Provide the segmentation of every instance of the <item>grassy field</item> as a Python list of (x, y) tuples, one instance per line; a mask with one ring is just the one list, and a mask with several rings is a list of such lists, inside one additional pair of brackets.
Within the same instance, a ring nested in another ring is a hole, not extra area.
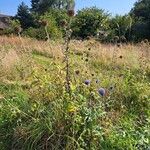
[(0, 37), (0, 127), (0, 150), (90, 150), (150, 150), (150, 43), (126, 44), (120, 45), (102, 44), (92, 39), (85, 41), (80, 41), (72, 40), (70, 44), (69, 68), (69, 72), (71, 76), (71, 94), (65, 93), (65, 63), (64, 52), (65, 46), (63, 41), (54, 41), (46, 42), (29, 39), (14, 37)]

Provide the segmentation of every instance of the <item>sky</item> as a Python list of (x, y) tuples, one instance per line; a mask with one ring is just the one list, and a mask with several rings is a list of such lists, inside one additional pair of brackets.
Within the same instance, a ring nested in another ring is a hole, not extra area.
[[(123, 15), (129, 12), (133, 6), (134, 4), (137, 0), (76, 0), (76, 10), (79, 10), (85, 7), (87, 7), (96, 6), (96, 7), (104, 9), (113, 15), (120, 14), (118, 15)], [(16, 14), (18, 5), (23, 1), (24, 2), (29, 6), (30, 6), (30, 0), (0, 0), (0, 13), (8, 15), (14, 15)]]

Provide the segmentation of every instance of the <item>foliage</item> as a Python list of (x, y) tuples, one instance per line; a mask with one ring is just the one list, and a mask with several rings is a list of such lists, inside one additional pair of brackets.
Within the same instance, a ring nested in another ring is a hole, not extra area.
[(106, 30), (108, 26), (108, 17), (109, 15), (102, 10), (95, 7), (91, 7), (93, 8), (86, 8), (79, 11), (78, 12), (75, 19), (73, 27), (74, 35), (74, 36), (78, 37), (85, 38), (89, 36), (95, 36), (99, 30)]
[(22, 28), (26, 29), (26, 28), (34, 26), (34, 23), (32, 15), (30, 13), (28, 6), (24, 4), (26, 3), (22, 2), (18, 7), (17, 15), (16, 16), (16, 20), (17, 18), (20, 22)]
[(133, 34), (134, 38), (136, 41), (139, 40), (146, 39), (150, 39), (150, 27), (149, 29), (150, 25), (150, 1), (148, 0), (140, 0), (136, 2), (134, 7), (133, 8), (130, 13), (133, 17), (135, 21), (134, 25), (133, 26)]
[(40, 21), (45, 21), (47, 22), (47, 26), (43, 26), (42, 24), (38, 23), (38, 28), (33, 28), (31, 27), (26, 30), (24, 30), (23, 35), (27, 36), (41, 40), (48, 40), (48, 36), (49, 37), (52, 39), (60, 38), (62, 37), (62, 33), (60, 29), (57, 25), (57, 23), (55, 19), (52, 14), (48, 13), (46, 13), (46, 14), (40, 17)]
[(44, 1), (36, 0), (31, 0), (31, 6), (32, 6), (31, 10), (36, 13), (43, 14), (48, 11), (48, 10), (53, 8), (54, 10), (54, 8), (57, 9), (67, 9), (69, 5), (73, 3), (74, 5), (74, 0), (42, 0)]
[(4, 30), (3, 34), (8, 35), (13, 34), (17, 34), (16, 29), (16, 28), (20, 28), (21, 25), (19, 20), (15, 19), (11, 20), (10, 19), (10, 23), (9, 28)]
[(110, 28), (111, 32), (115, 35), (113, 36), (118, 36), (120, 41), (121, 41), (121, 37), (125, 37), (126, 39), (130, 39), (131, 32), (132, 22), (133, 22), (131, 17), (129, 15), (121, 16), (118, 15), (116, 16), (110, 20)]

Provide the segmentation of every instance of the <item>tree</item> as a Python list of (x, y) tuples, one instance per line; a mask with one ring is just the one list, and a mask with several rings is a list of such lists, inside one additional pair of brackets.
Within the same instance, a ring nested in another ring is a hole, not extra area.
[(74, 6), (74, 0), (31, 0), (31, 4), (32, 8), (31, 9), (32, 11), (37, 13), (39, 14), (43, 14), (49, 10), (51, 8), (66, 9), (71, 6)]
[(108, 26), (108, 22), (109, 16), (108, 14), (104, 12), (104, 10), (96, 8), (97, 7), (93, 7), (91, 8), (87, 8), (80, 10), (76, 16), (76, 18), (73, 24), (74, 34), (73, 32), (74, 36), (78, 37), (85, 38), (89, 36), (95, 36), (99, 30), (106, 30)]
[(116, 16), (110, 20), (110, 28), (112, 33), (113, 31), (114, 36), (118, 36), (120, 41), (121, 41), (121, 38), (124, 37), (129, 40), (130, 39), (130, 35), (133, 21), (130, 15), (120, 16), (118, 15)]
[(34, 25), (32, 15), (31, 15), (28, 7), (23, 1), (18, 7), (17, 16), (16, 14), (16, 19), (18, 19), (20, 21), (21, 25), (21, 27), (25, 29), (30, 27)]
[(146, 39), (144, 38), (150, 39), (150, 0), (138, 0), (135, 4), (130, 13), (134, 19), (133, 32), (134, 34), (133, 35), (135, 40), (139, 40)]

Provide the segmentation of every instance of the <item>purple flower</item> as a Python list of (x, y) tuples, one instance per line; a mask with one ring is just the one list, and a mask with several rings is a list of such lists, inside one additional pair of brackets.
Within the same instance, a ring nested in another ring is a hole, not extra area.
[(87, 85), (89, 85), (91, 81), (89, 80), (85, 80), (85, 82), (83, 82)]
[(98, 91), (98, 92), (101, 96), (105, 96), (106, 92), (107, 91), (103, 88), (100, 88)]

